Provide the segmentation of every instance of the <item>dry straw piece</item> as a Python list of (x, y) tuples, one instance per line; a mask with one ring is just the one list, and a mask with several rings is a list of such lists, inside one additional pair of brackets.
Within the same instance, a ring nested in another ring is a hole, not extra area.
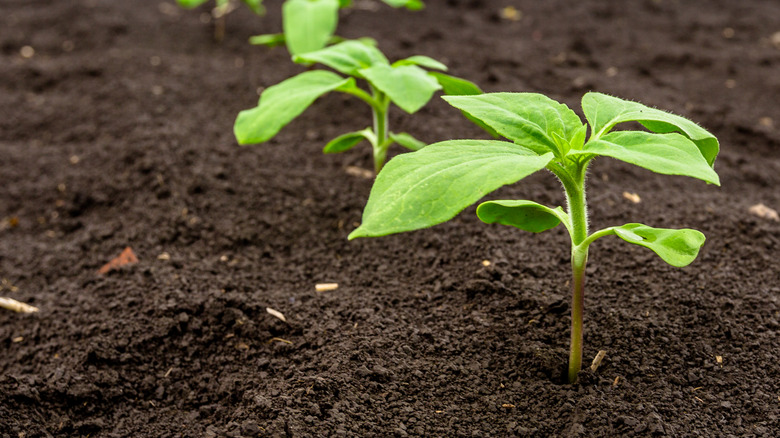
[(17, 301), (13, 299), (9, 298), (0, 297), (0, 307), (13, 311), (20, 313), (34, 313), (40, 310), (36, 307)]
[(338, 288), (338, 284), (336, 283), (323, 283), (319, 284), (315, 284), (315, 290), (318, 292), (324, 292), (336, 290)]

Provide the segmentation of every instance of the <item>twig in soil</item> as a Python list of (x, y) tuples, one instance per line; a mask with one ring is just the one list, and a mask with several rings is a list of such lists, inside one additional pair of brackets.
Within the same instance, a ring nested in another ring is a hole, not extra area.
[(267, 306), (266, 310), (269, 314), (277, 318), (286, 323), (287, 322), (285, 316), (280, 312), (272, 308), (268, 307)]
[(15, 300), (10, 298), (0, 297), (0, 307), (19, 313), (34, 313), (39, 311), (39, 308)]
[(592, 372), (596, 372), (596, 371), (601, 364), (606, 354), (606, 350), (600, 350), (595, 357), (592, 363), (590, 368)]
[(336, 290), (338, 288), (338, 284), (336, 283), (324, 283), (320, 284), (316, 284), (314, 289), (318, 292), (324, 292)]
[(616, 376), (614, 381), (613, 382), (612, 386), (615, 387), (617, 386), (619, 382), (620, 376)]
[(276, 341), (276, 342), (280, 342), (285, 343), (290, 345), (294, 344), (291, 341), (276, 337), (269, 339), (269, 343)]

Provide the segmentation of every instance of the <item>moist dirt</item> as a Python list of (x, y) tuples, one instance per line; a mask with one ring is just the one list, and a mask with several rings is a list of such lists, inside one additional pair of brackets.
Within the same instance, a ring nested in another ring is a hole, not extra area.
[[(650, 251), (607, 237), (592, 246), (587, 276), (584, 361), (587, 366), (601, 349), (607, 354), (597, 371), (584, 370), (575, 386), (561, 383), (569, 342), (568, 241), (562, 229), (536, 235), (480, 223), (470, 207), (449, 223), (413, 233), (348, 242), (346, 236), (358, 223), (373, 180), (354, 169), (372, 169), (370, 150), (364, 145), (342, 155), (322, 155), (326, 140), (371, 124), (367, 106), (352, 98), (333, 95), (323, 98), (266, 145), (238, 147), (231, 130), (237, 112), (256, 105), (258, 91), (304, 70), (290, 62), (286, 50), (250, 46), (249, 35), (280, 31), (280, 1), (267, 1), (268, 15), (260, 19), (241, 7), (227, 17), (224, 41), (216, 43), (207, 8), (184, 12), (168, 0), (3, 0), (0, 9), (0, 294), (38, 306), (41, 312), (27, 316), (0, 310), (0, 437), (88, 436), (93, 437), (405, 437), (587, 436), (772, 437), (780, 432), (780, 223), (748, 212), (756, 203), (780, 210), (780, 2), (761, 0), (529, 1), (428, 0), (425, 11), (408, 13), (363, 0), (342, 16), (339, 33), (346, 37), (372, 36), (392, 60), (418, 54), (435, 57), (488, 91), (541, 91), (579, 111), (580, 96), (593, 89), (686, 115), (718, 136), (722, 150), (716, 165), (723, 188), (680, 177), (662, 176), (608, 159), (596, 161), (588, 178), (593, 229), (630, 222), (701, 229), (708, 237), (697, 261), (681, 270), (666, 265)], [(416, 115), (391, 112), (391, 126), (428, 142), (485, 136), (438, 97)], [(562, 205), (562, 191), (550, 174), (540, 173), (489, 196)], [(139, 262), (102, 274), (97, 270), (130, 246)], [(336, 290), (316, 292), (318, 283), (339, 283)], [(267, 307), (283, 313), (286, 323), (266, 311)]]

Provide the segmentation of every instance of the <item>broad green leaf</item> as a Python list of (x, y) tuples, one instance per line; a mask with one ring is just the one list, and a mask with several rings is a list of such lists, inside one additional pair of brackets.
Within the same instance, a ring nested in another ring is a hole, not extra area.
[(657, 173), (672, 175), (681, 175), (700, 179), (720, 186), (719, 177), (703, 157), (694, 143), (684, 136), (676, 133), (664, 134), (655, 134), (638, 131), (615, 131), (603, 136), (599, 139), (588, 141), (580, 151), (571, 150), (570, 154), (591, 154), (610, 157), (642, 167)]
[(393, 66), (408, 65), (416, 65), (427, 68), (436, 70), (447, 71), (447, 66), (440, 62), (432, 58), (426, 56), (420, 55), (416, 55), (395, 62), (392, 64)]
[(242, 0), (254, 13), (258, 15), (262, 15), (265, 13), (265, 9), (262, 4), (262, 0)]
[(272, 138), (286, 125), (301, 113), (323, 94), (355, 81), (351, 78), (344, 78), (332, 72), (326, 71), (307, 71), (266, 89), (262, 93), (257, 107), (239, 112), (234, 127), (234, 132), (239, 144), (262, 143)]
[(375, 65), (359, 72), (375, 87), (387, 95), (399, 107), (410, 114), (416, 112), (428, 102), (436, 91), (443, 87), (424, 70), (415, 65), (406, 65), (395, 67), (384, 65)]
[(350, 7), (352, 4), (352, 0), (339, 0), (339, 7), (343, 9), (344, 8)]
[(600, 136), (611, 130), (616, 125), (623, 122), (637, 121), (652, 132), (661, 133), (679, 132), (693, 141), (710, 166), (712, 166), (719, 152), (719, 144), (717, 139), (710, 133), (695, 123), (685, 118), (663, 111), (648, 107), (639, 103), (625, 100), (599, 93), (589, 92), (584, 95), (582, 101), (582, 108), (594, 134)]
[(351, 40), (348, 40), (341, 43), (319, 50), (299, 55), (293, 57), (293, 61), (297, 63), (320, 63), (344, 74), (361, 77), (358, 71), (376, 65), (389, 65), (387, 58), (375, 47), (364, 42)]
[(485, 202), (479, 205), (476, 211), (478, 218), (488, 224), (496, 223), (515, 227), (527, 231), (537, 233), (552, 229), (562, 222), (567, 225), (568, 216), (561, 207), (553, 209), (532, 201), (524, 200), (499, 200)]
[(252, 36), (249, 40), (250, 44), (257, 45), (263, 45), (271, 48), (280, 46), (285, 44), (285, 36), (281, 32), (276, 34), (267, 34)]
[(424, 3), (420, 0), (381, 0), (385, 3), (391, 6), (396, 8), (401, 7), (405, 7), (410, 10), (420, 10), (424, 8)]
[(177, 4), (184, 8), (191, 9), (199, 6), (208, 1), (209, 0), (176, 0)]
[(474, 96), (445, 96), (444, 99), (452, 105), (484, 123), (503, 136), (540, 154), (552, 151), (559, 158), (563, 158), (568, 151), (568, 147), (562, 147), (555, 141), (553, 133), (568, 141), (573, 140), (582, 127), (581, 120), (570, 108), (543, 95), (534, 93), (488, 93)]
[(390, 139), (402, 146), (413, 151), (421, 150), (427, 144), (419, 140), (407, 133), (401, 133), (390, 133), (389, 135)]
[(478, 95), (483, 93), (481, 89), (475, 84), (467, 80), (453, 76), (438, 72), (428, 72), (428, 74), (436, 79), (442, 87), (443, 92), (448, 95)]
[(669, 264), (676, 267), (684, 267), (694, 261), (698, 254), (700, 247), (705, 243), (705, 237), (701, 232), (691, 229), (670, 229), (654, 228), (638, 223), (630, 223), (622, 226), (613, 228), (615, 234), (627, 242), (649, 248)]
[(375, 142), (375, 137), (371, 129), (368, 129), (347, 133), (337, 137), (329, 142), (322, 151), (327, 154), (334, 153), (339, 153), (347, 151), (355, 146), (364, 140), (371, 142)]
[(429, 145), (419, 151), (400, 155), (389, 161), (378, 175), (373, 186), (363, 214), (362, 224), (348, 236), (351, 240), (357, 237), (374, 237), (429, 227), (446, 221), (487, 194), (504, 185), (514, 183), (546, 166), (553, 158), (551, 153), (539, 155), (528, 149), (510, 142), (487, 140), (450, 140)]
[(288, 49), (292, 56), (318, 50), (326, 46), (336, 29), (338, 21), (339, 0), (287, 0), (283, 5), (283, 28)]

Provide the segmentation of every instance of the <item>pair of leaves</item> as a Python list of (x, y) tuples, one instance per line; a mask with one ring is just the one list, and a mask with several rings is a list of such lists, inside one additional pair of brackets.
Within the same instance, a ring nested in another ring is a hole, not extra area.
[[(465, 208), (499, 187), (516, 182), (530, 174), (553, 165), (568, 169), (569, 164), (579, 164), (596, 156), (609, 156), (664, 174), (691, 176), (718, 185), (719, 179), (712, 166), (717, 150), (717, 140), (709, 133), (686, 119), (641, 105), (597, 93), (587, 93), (583, 99), (583, 109), (591, 126), (592, 138), (585, 143), (586, 127), (571, 109), (542, 95), (529, 93), (495, 93), (472, 96), (444, 96), (449, 103), (513, 142), (454, 140), (432, 144), (417, 152), (400, 156), (390, 161), (377, 178), (364, 211), (362, 224), (350, 234), (349, 238), (379, 236), (429, 227), (450, 219)], [(529, 201), (500, 201), (480, 208), (486, 221), (505, 223), (533, 232), (543, 231), (563, 222), (571, 229), (568, 216), (560, 209), (551, 209)], [(614, 233), (626, 240), (652, 249), (674, 266), (688, 264), (691, 259), (673, 254), (695, 255), (702, 241), (689, 237), (691, 231), (658, 230), (643, 226), (632, 229), (615, 228)], [(608, 133), (616, 124), (632, 120), (640, 122), (655, 133), (628, 131)], [(642, 238), (633, 238), (629, 231)]]
[[(329, 142), (323, 149), (324, 153), (328, 154), (345, 152), (351, 149), (364, 140), (369, 141), (375, 148), (377, 145), (377, 139), (375, 133), (369, 127), (363, 130), (347, 133), (337, 137)], [(413, 151), (417, 151), (425, 147), (425, 143), (418, 140), (407, 133), (391, 133), (389, 135), (390, 140), (404, 147)]]
[(481, 92), (477, 86), (465, 80), (441, 73), (426, 72), (420, 66), (446, 68), (442, 63), (424, 56), (414, 56), (391, 65), (385, 56), (373, 46), (357, 41), (347, 41), (321, 50), (293, 57), (294, 61), (301, 63), (321, 63), (353, 78), (345, 78), (329, 71), (308, 71), (270, 87), (262, 93), (257, 107), (243, 111), (238, 116), (233, 129), (239, 144), (261, 143), (270, 139), (321, 96), (331, 91), (337, 91), (368, 96), (356, 83), (354, 78), (365, 79), (405, 111), (413, 114), (429, 101), (435, 91), (442, 89), (446, 92), (471, 93)]
[(424, 106), (437, 90), (443, 89), (442, 81), (451, 90), (476, 93), (481, 92), (476, 86), (467, 81), (439, 73), (434, 76), (420, 67), (442, 70), (447, 70), (445, 65), (431, 58), (424, 56), (413, 56), (397, 62), (391, 65), (385, 56), (375, 46), (356, 41), (346, 41), (321, 50), (292, 57), (295, 62), (307, 64), (320, 63), (346, 75), (367, 80), (373, 86), (388, 96), (395, 104), (408, 113), (414, 113)]
[[(663, 174), (691, 176), (714, 184), (719, 184), (719, 178), (712, 168), (718, 149), (718, 143), (714, 136), (694, 123), (684, 118), (639, 104), (598, 93), (590, 92), (583, 97), (583, 110), (591, 126), (591, 140), (585, 143), (586, 127), (571, 109), (542, 95), (531, 93), (494, 93), (477, 96), (444, 96), (450, 104), (486, 124), (503, 136), (538, 153), (552, 152), (560, 160), (609, 156)], [(638, 121), (656, 134), (639, 131), (608, 132), (618, 124), (629, 121)]]
[[(675, 229), (655, 228), (636, 223), (630, 223), (616, 227), (611, 227), (603, 231), (603, 235), (616, 235), (627, 242), (648, 248), (654, 252), (667, 263), (676, 267), (684, 267), (693, 262), (705, 240), (705, 236), (701, 232), (691, 229)], [(536, 233), (551, 229), (562, 223), (569, 227), (569, 216), (559, 207), (552, 209), (532, 201), (522, 200), (500, 200), (485, 202), (479, 205), (476, 212), (481, 221), (489, 224), (497, 223), (516, 227), (523, 230)]]

